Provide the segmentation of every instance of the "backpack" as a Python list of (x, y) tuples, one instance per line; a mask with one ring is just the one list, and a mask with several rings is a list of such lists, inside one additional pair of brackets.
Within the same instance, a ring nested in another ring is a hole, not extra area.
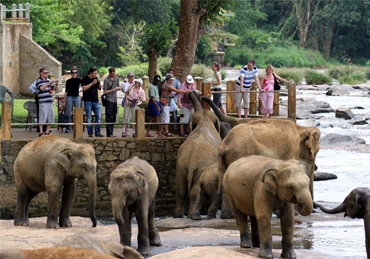
[(29, 88), (28, 88), (31, 93), (37, 93), (37, 86), (36, 88), (37, 78), (30, 86)]

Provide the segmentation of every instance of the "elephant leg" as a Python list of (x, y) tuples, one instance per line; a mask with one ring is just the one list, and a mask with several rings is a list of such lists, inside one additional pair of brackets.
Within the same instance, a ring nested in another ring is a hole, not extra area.
[(176, 202), (175, 213), (174, 218), (181, 218), (184, 216), (184, 212), (185, 202), (187, 194), (187, 179), (184, 177), (176, 176)]
[(154, 219), (155, 217), (155, 200), (154, 198), (149, 208), (148, 220), (149, 228), (149, 239), (150, 245), (157, 246), (161, 246), (161, 242), (159, 232), (155, 225)]
[(240, 212), (236, 209), (234, 210), (233, 210), (236, 222), (240, 232), (240, 247), (243, 248), (251, 248), (251, 238), (248, 223), (248, 216), (245, 215)]
[(202, 219), (200, 213), (201, 209), (200, 192), (200, 188), (199, 183), (195, 183), (191, 190), (189, 197), (189, 203), (188, 218), (195, 220), (200, 220)]
[(29, 190), (29, 194), (26, 202), (25, 211), (25, 215), (26, 225), (29, 225), (30, 223), (28, 216), (29, 211), (29, 207), (32, 200), (38, 193), (36, 192), (32, 192), (34, 191)]
[(263, 212), (263, 214), (259, 213), (256, 212), (257, 222), (258, 222), (258, 226), (260, 237), (260, 248), (258, 256), (264, 258), (273, 259), (272, 246), (271, 220), (272, 212), (271, 213), (267, 213)]
[(222, 202), (221, 215), (221, 219), (229, 219), (234, 218), (229, 202), (226, 195), (225, 195), (223, 191), (222, 192)]
[(27, 202), (29, 198), (30, 191), (28, 187), (23, 183), (22, 183), (18, 186), (17, 193), (17, 200), (16, 209), (14, 215), (14, 225), (17, 226), (22, 226), (27, 225), (27, 217), (26, 212)]
[(259, 234), (258, 223), (256, 218), (251, 216), (250, 218), (251, 222), (252, 241), (252, 246), (255, 247), (260, 247), (260, 239)]
[(149, 204), (148, 198), (147, 198), (143, 200), (142, 199), (141, 204), (138, 204), (139, 208), (137, 208), (137, 212), (135, 212), (136, 219), (138, 224), (138, 252), (143, 255), (145, 256), (149, 255), (150, 251), (149, 238), (149, 233), (148, 214), (149, 216), (148, 210)]
[(75, 179), (72, 179), (74, 180), (65, 184), (64, 185), (62, 196), (62, 200), (61, 209), (59, 217), (59, 223), (60, 227), (72, 227), (72, 224), (70, 219), (70, 215), (73, 201), (75, 193), (76, 188), (75, 183)]
[(216, 189), (215, 191), (210, 197), (212, 202), (208, 210), (208, 212), (207, 216), (209, 219), (216, 218), (217, 211), (220, 206), (221, 200), (221, 195), (218, 194)]
[(59, 205), (59, 201), (61, 192), (62, 190), (62, 186), (53, 186), (47, 188), (48, 198), (48, 212), (46, 228), (53, 228), (55, 229), (58, 228)]
[(131, 229), (131, 225), (132, 213), (129, 213), (128, 208), (126, 207), (124, 207), (122, 211), (123, 223), (122, 225), (118, 225), (119, 232), (120, 236), (120, 243), (124, 246), (130, 246), (131, 248), (131, 234), (132, 236)]
[(296, 258), (296, 255), (294, 251), (293, 243), (293, 239), (294, 217), (294, 209), (292, 204), (285, 204), (280, 210), (280, 219), (282, 235), (282, 250), (281, 257), (284, 258)]

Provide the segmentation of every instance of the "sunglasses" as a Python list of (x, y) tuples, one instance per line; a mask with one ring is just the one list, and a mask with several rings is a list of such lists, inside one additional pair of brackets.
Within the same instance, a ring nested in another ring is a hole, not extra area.
[(77, 72), (71, 72), (71, 74), (77, 74)]
[(43, 74), (48, 74), (48, 72), (43, 72)]

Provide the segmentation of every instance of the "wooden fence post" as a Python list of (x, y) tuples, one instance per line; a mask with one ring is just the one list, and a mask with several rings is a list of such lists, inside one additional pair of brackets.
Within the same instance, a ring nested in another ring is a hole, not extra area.
[[(205, 97), (211, 98), (211, 82), (207, 81), (205, 81), (204, 83), (203, 81), (202, 87), (203, 85), (202, 90), (202, 96), (207, 96)], [(209, 104), (205, 101), (203, 101), (203, 104), (204, 110), (210, 110), (211, 108)]]
[(288, 88), (288, 118), (295, 120), (296, 120), (296, 89), (295, 84), (291, 83), (289, 83)]
[(272, 116), (279, 116), (279, 105), (280, 99), (279, 101), (280, 95), (279, 97), (279, 92), (274, 92), (273, 110), (273, 112)]
[(142, 77), (143, 84), (142, 87), (144, 89), (146, 97), (149, 99), (148, 93), (149, 83), (150, 83), (149, 81), (149, 77), (145, 75), (145, 76)]
[(136, 126), (136, 138), (139, 139), (145, 139), (145, 109), (138, 109), (134, 112), (136, 112), (135, 117), (136, 123), (135, 128)]
[(73, 124), (74, 122), (73, 137), (75, 139), (82, 139), (83, 137), (83, 108), (74, 108), (73, 111)]
[[(237, 108), (234, 107), (235, 99), (235, 93), (227, 93), (226, 98), (226, 110), (227, 114), (232, 113), (237, 113)], [(226, 86), (226, 91), (235, 91), (236, 81), (237, 80), (228, 80)]]
[(12, 107), (11, 102), (5, 101), (6, 102), (2, 102), (2, 107), (1, 126), (2, 124), (1, 133), (1, 140), (6, 140), (10, 141), (11, 139), (11, 115)]
[[(250, 92), (250, 103), (249, 114), (253, 114), (256, 115), (257, 113), (257, 92)], [(252, 82), (251, 89), (251, 91), (256, 91), (257, 87), (256, 83), (254, 82)]]

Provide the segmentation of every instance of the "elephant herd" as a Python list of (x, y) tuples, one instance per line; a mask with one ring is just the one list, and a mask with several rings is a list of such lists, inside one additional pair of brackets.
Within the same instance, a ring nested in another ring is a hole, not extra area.
[[(273, 211), (279, 210), (282, 236), (282, 258), (296, 258), (293, 245), (294, 210), (306, 217), (312, 212), (314, 204), (325, 212), (334, 213), (344, 212), (352, 218), (361, 217), (365, 219), (365, 233), (370, 236), (369, 201), (370, 190), (360, 189), (350, 194), (339, 207), (331, 210), (313, 202), (313, 181), (315, 161), (319, 146), (320, 131), (316, 128), (300, 126), (289, 120), (265, 119), (254, 120), (236, 119), (223, 115), (210, 99), (201, 97), (210, 104), (214, 112), (203, 109), (201, 103), (195, 93), (189, 93), (189, 97), (193, 103), (195, 111), (191, 123), (191, 133), (178, 150), (176, 170), (176, 204), (174, 217), (181, 218), (186, 214), (189, 219), (200, 220), (202, 208), (208, 205), (208, 218), (215, 218), (217, 210), (221, 207), (221, 218), (235, 217), (240, 233), (240, 248), (259, 247), (259, 256), (265, 258), (273, 258), (272, 249), (271, 218)], [(14, 173), (17, 190), (17, 204), (13, 222), (17, 226), (29, 225), (28, 210), (31, 200), (39, 193), (44, 191), (48, 192), (48, 203), (47, 228), (71, 227), (70, 214), (75, 191), (75, 178), (86, 180), (89, 191), (89, 209), (92, 226), (96, 228), (97, 222), (95, 213), (96, 191), (96, 162), (93, 148), (87, 144), (78, 144), (66, 139), (53, 136), (44, 136), (29, 143), (19, 152), (14, 165)], [(154, 223), (155, 197), (158, 186), (158, 178), (155, 170), (149, 163), (139, 158), (135, 157), (120, 164), (111, 174), (108, 188), (111, 194), (113, 216), (118, 226), (121, 245), (131, 246), (131, 220), (134, 214), (138, 223), (138, 252), (147, 256), (150, 251), (150, 245), (161, 246), (160, 234)], [(61, 210), (58, 209), (60, 194), (62, 199)], [(366, 238), (367, 247), (369, 246), (370, 238)], [(249, 231), (248, 219), (252, 223)]]

